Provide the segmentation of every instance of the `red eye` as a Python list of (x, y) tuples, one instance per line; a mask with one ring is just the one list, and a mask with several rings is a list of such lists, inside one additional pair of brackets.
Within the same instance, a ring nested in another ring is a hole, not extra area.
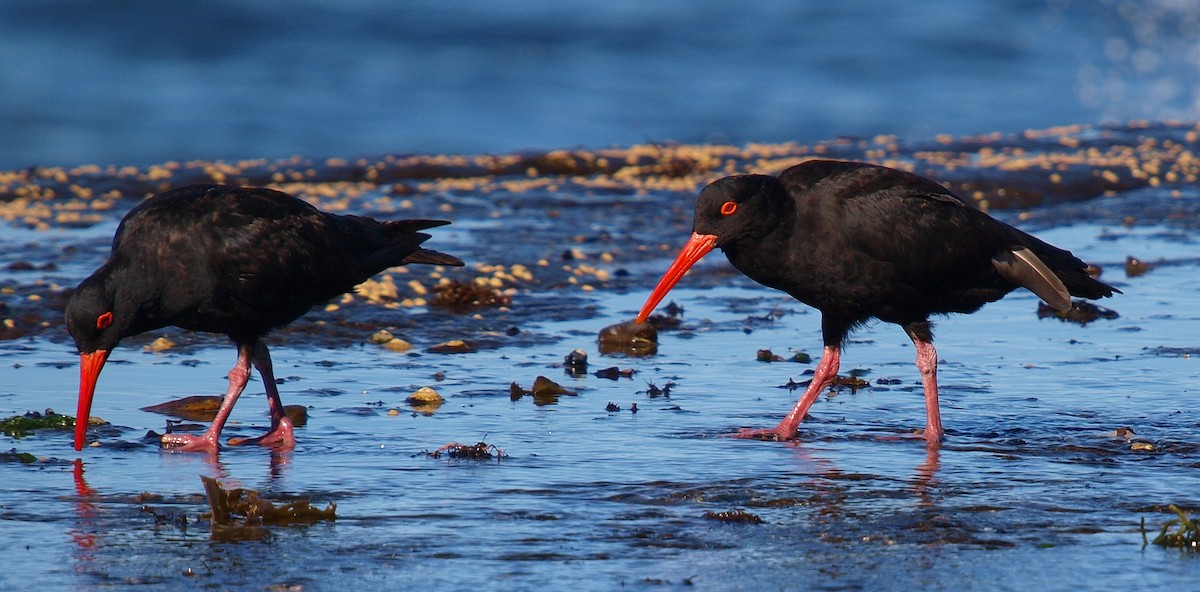
[(736, 211), (738, 206), (734, 201), (728, 201), (723, 203), (720, 209), (720, 213), (725, 216), (733, 215)]
[(97, 317), (96, 322), (96, 327), (101, 330), (105, 329), (111, 325), (113, 321), (113, 315), (111, 311), (110, 312), (106, 312)]

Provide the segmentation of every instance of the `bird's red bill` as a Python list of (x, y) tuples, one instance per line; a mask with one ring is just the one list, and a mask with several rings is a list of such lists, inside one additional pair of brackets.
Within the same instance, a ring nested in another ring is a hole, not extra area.
[(643, 322), (666, 295), (691, 267), (714, 248), (718, 236), (693, 233), (688, 241), (682, 248), (677, 257), (665, 273), (643, 306), (637, 317), (637, 323)]
[(77, 451), (82, 449), (86, 438), (86, 432), (88, 427), (93, 396), (99, 375), (109, 354), (108, 350), (97, 350), (93, 352), (80, 354), (81, 364), (81, 376), (75, 430), (74, 446)]

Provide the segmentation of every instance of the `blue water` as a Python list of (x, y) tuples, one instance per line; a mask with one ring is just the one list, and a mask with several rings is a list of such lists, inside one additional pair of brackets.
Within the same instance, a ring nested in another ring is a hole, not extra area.
[(1200, 6), (1169, 0), (1023, 0), (835, 3), (819, 0), (753, 2), (616, 0), (600, 3), (466, 1), (310, 0), (297, 2), (6, 0), (0, 11), (0, 169), (88, 163), (145, 164), (173, 160), (376, 155), (386, 153), (496, 152), (654, 142), (809, 142), (844, 135), (896, 134), (908, 138), (1012, 131), (1074, 123), (1197, 117), (1199, 111)]
[[(876, 324), (854, 335), (842, 367), (900, 383), (822, 395), (795, 444), (734, 440), (721, 435), (776, 423), (798, 396), (781, 387), (814, 364), (759, 364), (756, 350), (820, 352), (817, 313), (735, 275), (705, 276), (729, 271), (721, 256), (709, 256), (670, 296), (686, 307), (687, 330), (663, 334), (658, 356), (642, 359), (600, 356), (593, 337), (601, 327), (631, 317), (652, 284), (582, 290), (542, 284), (521, 285), (511, 310), (487, 309), (466, 336), (498, 341), (498, 347), (463, 356), (395, 355), (358, 338), (309, 341), (292, 333), (271, 337), (285, 402), (311, 409), (295, 452), (276, 454), (255, 447), (224, 450), (218, 459), (161, 451), (141, 437), (165, 420), (140, 408), (181, 396), (221, 393), (234, 350), (217, 338), (155, 355), (129, 339), (106, 367), (92, 412), (113, 424), (91, 435), (102, 444), (76, 454), (65, 431), (0, 438), (0, 447), (35, 454), (39, 462), (0, 466), (0, 588), (133, 589), (667, 589), (987, 590), (1186, 589), (1200, 571), (1192, 554), (1142, 544), (1139, 519), (1156, 532), (1169, 502), (1197, 508), (1200, 427), (1194, 413), (1197, 325), (1196, 188), (1182, 184), (1097, 201), (1112, 222), (1077, 222), (1051, 207), (1031, 212), (1039, 235), (1099, 264), (1126, 295), (1104, 302), (1122, 316), (1083, 327), (1034, 316), (1035, 297), (1021, 290), (979, 312), (938, 322), (943, 421), (950, 437), (938, 453), (895, 437), (924, 424), (911, 343), (895, 326)], [(1172, 0), (956, 2), (605, 2), (200, 1), (196, 2), (9, 0), (0, 4), (0, 170), (29, 166), (386, 153), (496, 152), (657, 142), (812, 142), (843, 135), (893, 134), (909, 139), (1144, 118), (1156, 120), (1200, 117), (1200, 7)], [(608, 271), (662, 269), (687, 231), (673, 213), (680, 194), (571, 193), (540, 195), (415, 194), (416, 211), (443, 211), (456, 223), (437, 232), (438, 245), (476, 265), (515, 262), (497, 241), (520, 237), (525, 251), (553, 260), (567, 247), (616, 252)], [(21, 312), (25, 293), (52, 297), (99, 265), (117, 221), (113, 216), (91, 228), (3, 229), (0, 251), (58, 267), (36, 272), (0, 267), (4, 303)], [(58, 322), (22, 338), (0, 342), (0, 417), (45, 408), (73, 411), (78, 374), (74, 349)], [(226, 541), (208, 529), (199, 474), (273, 497), (338, 503), (336, 523), (270, 529), (262, 540)], [(502, 462), (458, 462), (421, 454), (444, 443), (482, 439), (509, 453)], [(509, 383), (529, 384), (544, 374), (579, 392), (547, 407), (508, 399)], [(568, 378), (558, 364), (575, 347), (588, 349), (595, 369), (614, 365), (637, 371), (633, 379)], [(237, 407), (226, 435), (255, 435), (266, 423), (257, 380)], [(433, 416), (410, 412), (402, 399), (423, 384), (435, 386), (448, 400)], [(379, 314), (378, 322), (419, 328), (440, 313), (418, 309)], [(743, 507), (765, 519), (761, 525), (726, 524), (703, 515)], [(1144, 276), (1125, 277), (1119, 268), (1127, 255), (1167, 262)], [(610, 228), (613, 204), (664, 226), (645, 236), (649, 222)], [(418, 351), (451, 335), (412, 328)], [(1153, 451), (1140, 451), (1112, 432), (1128, 425)], [(649, 397), (648, 383), (677, 383), (670, 399)], [(553, 306), (580, 308), (557, 321), (540, 317)], [(513, 324), (529, 339), (514, 344), (501, 335)], [(1157, 221), (1125, 203), (1154, 203)], [(190, 522), (158, 522), (142, 508)], [(567, 223), (542, 215), (560, 206)]]
[[(1194, 386), (1198, 297), (1194, 232), (1166, 225), (1124, 227), (1083, 223), (1040, 229), (1039, 236), (1087, 255), (1127, 294), (1101, 303), (1119, 309), (1121, 318), (1081, 326), (1035, 317), (1036, 297), (1021, 290), (975, 314), (949, 317), (938, 325), (942, 411), (949, 438), (939, 452), (897, 436), (923, 425), (924, 409), (911, 344), (897, 327), (880, 323), (857, 332), (843, 357), (843, 374), (857, 368), (899, 384), (823, 394), (793, 444), (720, 438), (740, 427), (772, 426), (798, 396), (780, 387), (814, 364), (755, 362), (756, 349), (819, 351), (819, 315), (794, 301), (736, 276), (704, 289), (706, 275), (728, 271), (720, 256), (705, 261), (671, 293), (686, 309), (686, 330), (662, 334), (658, 355), (643, 360), (598, 355), (594, 337), (601, 327), (634, 314), (646, 292), (600, 289), (586, 300), (591, 313), (554, 322), (523, 313), (541, 300), (567, 297), (563, 288), (529, 286), (518, 293), (511, 310), (480, 310), (487, 321), (547, 338), (545, 346), (505, 345), (465, 356), (399, 355), (358, 339), (334, 348), (300, 340), (271, 347), (285, 401), (311, 409), (294, 451), (277, 455), (256, 447), (224, 449), (217, 460), (197, 454), (162, 452), (141, 435), (163, 427), (164, 418), (139, 409), (180, 396), (220, 393), (234, 350), (220, 342), (150, 354), (134, 339), (118, 348), (101, 378), (94, 412), (114, 425), (91, 433), (101, 445), (74, 452), (69, 432), (45, 432), (0, 443), (42, 459), (34, 464), (0, 463), (0, 553), (27, 571), (0, 570), (0, 586), (54, 589), (343, 589), (350, 581), (355, 589), (679, 589), (966, 590), (1177, 589), (1194, 579), (1200, 564), (1186, 551), (1142, 546), (1139, 519), (1156, 533), (1168, 502), (1195, 508), (1198, 427), (1189, 402)], [(0, 343), (0, 417), (41, 408), (72, 409), (77, 375), (74, 351), (56, 330)], [(337, 522), (267, 529), (262, 539), (230, 541), (209, 530), (198, 475), (257, 490), (274, 499), (302, 498), (339, 504)], [(449, 442), (482, 439), (508, 453), (499, 463), (431, 459), (422, 453)], [(544, 374), (579, 392), (547, 407), (508, 398), (508, 383), (528, 384)], [(225, 435), (253, 435), (265, 429), (264, 400), (255, 380), (237, 407)], [(562, 354), (585, 348), (595, 369), (613, 365), (638, 371), (632, 379), (570, 378), (561, 373)], [(409, 411), (402, 398), (422, 384), (435, 386), (448, 400), (432, 416)], [(703, 516), (742, 507), (764, 519), (760, 525), (726, 524)], [(1125, 277), (1120, 264), (1128, 254), (1163, 263), (1144, 276)], [(116, 225), (112, 222), (50, 240), (91, 245)], [(1142, 453), (1112, 432), (1127, 425), (1155, 449)], [(411, 329), (418, 351), (447, 336)], [(438, 314), (418, 309), (377, 318), (383, 323)], [(669, 398), (648, 396), (649, 384), (676, 383)], [(1199, 197), (1191, 190), (1174, 199), (1194, 205)], [(534, 214), (508, 224), (541, 224)]]

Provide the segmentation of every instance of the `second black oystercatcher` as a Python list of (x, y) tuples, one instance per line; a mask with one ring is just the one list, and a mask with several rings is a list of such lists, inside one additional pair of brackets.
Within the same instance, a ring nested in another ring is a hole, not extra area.
[(450, 223), (437, 220), (378, 221), (364, 217), (326, 213), (297, 198), (272, 189), (192, 184), (151, 197), (128, 212), (117, 228), (109, 260), (79, 285), (67, 304), (66, 322), (81, 355), (81, 375), (74, 446), (79, 451), (83, 447), (96, 382), (109, 354), (122, 338), (171, 325), (190, 330), (228, 334), (238, 348), (238, 361), (229, 374), (229, 387), (213, 422), (203, 435), (164, 434), (163, 445), (184, 450), (216, 451), (219, 435), (236, 401), (249, 380), (251, 364), (259, 370), (267, 393), (271, 422), (269, 433), (249, 441), (288, 448), (294, 446), (293, 426), (286, 416), (276, 385), (268, 350), (262, 339), (268, 331), (294, 321), (315, 306), (354, 289), (356, 285), (389, 267), (412, 263), (459, 266), (464, 263), (455, 257), (420, 247), (431, 236), (419, 231)]
[(944, 438), (938, 406), (937, 359), (929, 317), (936, 314), (971, 313), (1023, 286), (1058, 310), (1070, 310), (1072, 295), (1087, 298), (1108, 297), (1120, 291), (1089, 276), (1086, 264), (1066, 250), (1059, 249), (975, 209), (937, 183), (909, 172), (865, 163), (815, 160), (790, 167), (778, 176), (740, 175), (721, 178), (702, 189), (697, 202), (692, 235), (637, 315), (641, 323), (694, 263), (714, 248), (722, 249), (733, 266), (759, 283), (783, 291), (820, 311), (824, 350), (812, 380), (797, 404), (775, 428), (743, 431), (740, 436), (791, 439), (814, 401), (838, 374), (842, 344), (850, 331), (874, 318), (902, 326), (916, 347), (916, 364), (922, 376), (927, 415), (923, 437), (932, 444)]

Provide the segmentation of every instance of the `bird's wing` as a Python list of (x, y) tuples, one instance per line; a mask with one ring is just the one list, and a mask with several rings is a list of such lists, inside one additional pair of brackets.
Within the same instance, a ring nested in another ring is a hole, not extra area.
[(1027, 288), (1055, 309), (1062, 311), (1070, 310), (1072, 306), (1070, 292), (1060, 279), (1028, 248), (1022, 246), (1002, 250), (992, 257), (992, 264), (1002, 277), (1015, 284)]

